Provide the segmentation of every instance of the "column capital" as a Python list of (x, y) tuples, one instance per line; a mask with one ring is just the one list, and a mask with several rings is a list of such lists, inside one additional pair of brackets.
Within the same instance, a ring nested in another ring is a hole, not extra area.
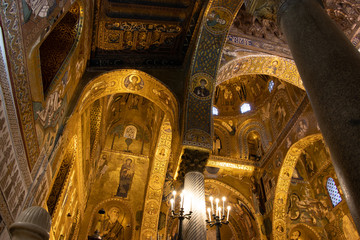
[(203, 173), (209, 157), (209, 152), (201, 150), (189, 149), (185, 149), (183, 154), (181, 157), (182, 161), (181, 161), (179, 170), (178, 175), (178, 179), (182, 180), (184, 177), (186, 173), (193, 171), (199, 172)]

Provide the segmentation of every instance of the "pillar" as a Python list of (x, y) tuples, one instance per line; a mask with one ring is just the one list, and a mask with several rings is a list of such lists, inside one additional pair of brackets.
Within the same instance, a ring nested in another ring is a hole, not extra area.
[(351, 213), (359, 232), (360, 232), (360, 186), (359, 182), (360, 170), (360, 55), (344, 34), (329, 17), (317, 0), (285, 0), (278, 10), (278, 18), (280, 26), (286, 37), (289, 46), (312, 106), (323, 136), (330, 150), (334, 167)]
[(20, 213), (15, 222), (10, 226), (9, 230), (13, 240), (49, 240), (49, 233), (51, 225), (51, 218), (49, 214), (46, 210), (38, 206), (34, 206), (29, 208)]
[(184, 220), (183, 235), (185, 240), (206, 240), (206, 217), (205, 194), (204, 176), (203, 172), (205, 168), (206, 163), (209, 157), (209, 152), (207, 152), (196, 150), (185, 149), (180, 167), (179, 176), (184, 178), (184, 188), (186, 192), (192, 194), (193, 203), (192, 210), (193, 212), (190, 220)]

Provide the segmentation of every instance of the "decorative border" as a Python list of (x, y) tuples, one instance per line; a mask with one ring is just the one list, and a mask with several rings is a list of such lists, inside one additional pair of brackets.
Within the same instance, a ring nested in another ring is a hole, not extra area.
[[(6, 113), (7, 119), (11, 134), (14, 148), (18, 164), (25, 182), (26, 186), (29, 187), (32, 182), (32, 178), (30, 174), (28, 163), (26, 157), (26, 151), (24, 146), (22, 137), (18, 122), (14, 100), (12, 93), (12, 89), (10, 79), (7, 63), (5, 49), (1, 48), (0, 64), (0, 87), (2, 91)], [(0, 28), (0, 32), (1, 38), (3, 37), (1, 27)]]
[(36, 161), (39, 151), (39, 147), (35, 128), (35, 124), (33, 116), (32, 102), (27, 72), (27, 65), (25, 61), (25, 52), (22, 45), (23, 39), (21, 29), (21, 22), (19, 10), (17, 5), (17, 1), (11, 0), (4, 0), (2, 4), (1, 19), (5, 26), (2, 26), (6, 29), (5, 33), (6, 43), (10, 59), (11, 77), (13, 85), (14, 83), (16, 104), (22, 128), (24, 143), (26, 147), (26, 151), (28, 158), (28, 163), (31, 171)]
[(159, 219), (162, 200), (164, 181), (165, 183), (165, 177), (169, 161), (171, 154), (172, 132), (170, 123), (168, 119), (164, 119), (161, 128), (157, 146), (153, 163), (151, 168), (150, 177), (147, 188), (144, 207), (142, 222), (141, 227), (140, 239), (148, 239), (150, 235), (151, 239), (156, 239), (156, 234), (158, 230), (158, 225)]

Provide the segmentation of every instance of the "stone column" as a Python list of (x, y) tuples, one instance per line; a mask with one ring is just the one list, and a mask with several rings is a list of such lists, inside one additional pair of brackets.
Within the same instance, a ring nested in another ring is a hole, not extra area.
[(355, 49), (347, 38), (326, 13), (317, 0), (285, 0), (278, 10), (278, 20), (287, 40), (292, 54), (306, 90), (323, 136), (330, 150), (333, 164), (348, 205), (359, 232), (360, 232), (360, 186), (359, 182), (360, 170), (360, 53)]
[(13, 240), (49, 240), (49, 233), (51, 225), (51, 218), (49, 214), (46, 210), (41, 207), (37, 206), (33, 206), (25, 210), (17, 217), (16, 222), (11, 225), (9, 230)]
[(184, 220), (183, 235), (185, 240), (206, 240), (206, 215), (205, 196), (204, 177), (203, 172), (205, 168), (206, 163), (209, 157), (209, 152), (205, 152), (196, 150), (185, 149), (180, 167), (179, 176), (184, 178), (184, 188), (186, 192), (192, 194), (193, 203), (192, 210), (193, 212), (190, 220)]

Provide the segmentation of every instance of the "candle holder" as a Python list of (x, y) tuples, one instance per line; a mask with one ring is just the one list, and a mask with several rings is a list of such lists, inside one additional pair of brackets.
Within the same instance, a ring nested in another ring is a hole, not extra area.
[(220, 229), (223, 224), (227, 225), (228, 223), (229, 225), (229, 216), (231, 207), (227, 205), (227, 217), (225, 214), (225, 203), (226, 199), (224, 196), (222, 199), (223, 204), (223, 208), (219, 207), (219, 198), (215, 199), (216, 207), (214, 212), (214, 208), (213, 203), (214, 198), (210, 197), (211, 208), (207, 208), (208, 214), (208, 218), (206, 221), (207, 225), (211, 227), (216, 226), (216, 238), (217, 240), (221, 240)]
[(175, 207), (175, 203), (176, 191), (173, 191), (173, 195), (174, 197), (170, 200), (171, 206), (171, 216), (174, 220), (176, 217), (179, 221), (178, 237), (177, 240), (183, 240), (182, 235), (182, 228), (183, 220), (185, 219), (189, 220), (191, 218), (192, 210), (192, 198), (190, 198), (190, 209), (189, 213), (186, 214), (184, 208), (185, 196), (185, 192), (183, 191), (184, 192), (180, 194), (180, 207), (178, 212), (175, 212), (174, 205)]

